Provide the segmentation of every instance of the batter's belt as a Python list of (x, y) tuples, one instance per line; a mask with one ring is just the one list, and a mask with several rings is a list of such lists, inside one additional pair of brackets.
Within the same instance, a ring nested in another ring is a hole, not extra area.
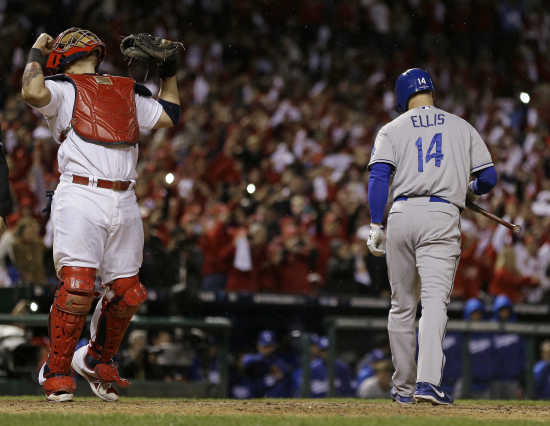
[(125, 191), (133, 187), (133, 181), (125, 181), (115, 180), (115, 181), (103, 179), (90, 179), (89, 177), (76, 175), (72, 175), (72, 183), (89, 186), (91, 183), (100, 188), (111, 189), (117, 191)]
[[(436, 196), (429, 196), (429, 201), (432, 202), (439, 202), (446, 203), (450, 204), (450, 202), (440, 197)], [(395, 198), (394, 201), (404, 201), (408, 199), (410, 197), (404, 196), (399, 196)], [(410, 198), (414, 198), (416, 197), (412, 197)]]

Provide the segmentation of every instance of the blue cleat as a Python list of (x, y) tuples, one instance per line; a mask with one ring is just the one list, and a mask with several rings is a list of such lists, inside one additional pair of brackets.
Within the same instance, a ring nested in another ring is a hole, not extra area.
[(436, 386), (426, 382), (418, 382), (416, 385), (416, 390), (414, 395), (414, 399), (418, 402), (430, 402), (434, 405), (449, 405), (453, 403), (453, 399), (452, 396), (443, 391), (439, 386)]
[(416, 402), (412, 396), (403, 396), (399, 394), (393, 389), (392, 388), (391, 394), (392, 400), (400, 404), (405, 405), (413, 404)]

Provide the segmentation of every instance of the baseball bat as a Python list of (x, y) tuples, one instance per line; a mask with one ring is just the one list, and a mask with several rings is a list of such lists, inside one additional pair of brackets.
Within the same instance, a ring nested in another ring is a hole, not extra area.
[(479, 213), (500, 224), (510, 229), (515, 233), (519, 233), (521, 230), (521, 226), (516, 224), (511, 223), (488, 211), (479, 206), (470, 200), (468, 198), (466, 201), (466, 207), (470, 208), (473, 211)]

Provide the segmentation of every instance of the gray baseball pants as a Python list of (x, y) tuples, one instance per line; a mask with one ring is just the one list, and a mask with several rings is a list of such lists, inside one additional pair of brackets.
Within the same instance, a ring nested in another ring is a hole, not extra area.
[[(410, 396), (414, 394), (416, 382), (426, 382), (439, 386), (445, 361), (442, 347), (447, 321), (447, 310), (457, 265), (460, 257), (460, 211), (455, 205), (439, 202), (430, 202), (428, 197), (417, 197), (406, 200), (394, 202), (388, 217), (386, 253), (391, 290), (391, 308), (389, 313), (388, 330), (393, 364), (395, 369), (393, 380), (394, 389), (402, 396)], [(422, 307), (418, 338), (418, 369), (415, 360), (416, 346), (415, 320), (419, 299)]]

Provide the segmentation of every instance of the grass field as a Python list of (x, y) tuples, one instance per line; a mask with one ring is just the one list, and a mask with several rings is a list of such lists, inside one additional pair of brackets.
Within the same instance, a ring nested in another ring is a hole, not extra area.
[(282, 425), (314, 426), (414, 425), (517, 425), (550, 424), (550, 402), (516, 401), (459, 401), (451, 407), (435, 407), (428, 404), (420, 404), (410, 407), (401, 406), (386, 400), (328, 399), (262, 400), (163, 399), (123, 398), (117, 403), (106, 403), (94, 398), (76, 398), (73, 402), (60, 404), (48, 403), (40, 397), (0, 397), (0, 425), (61, 425), (79, 426), (84, 425), (129, 425), (133, 426), (156, 425), (188, 425), (207, 426), (216, 425), (229, 426), (240, 425), (277, 426)]

